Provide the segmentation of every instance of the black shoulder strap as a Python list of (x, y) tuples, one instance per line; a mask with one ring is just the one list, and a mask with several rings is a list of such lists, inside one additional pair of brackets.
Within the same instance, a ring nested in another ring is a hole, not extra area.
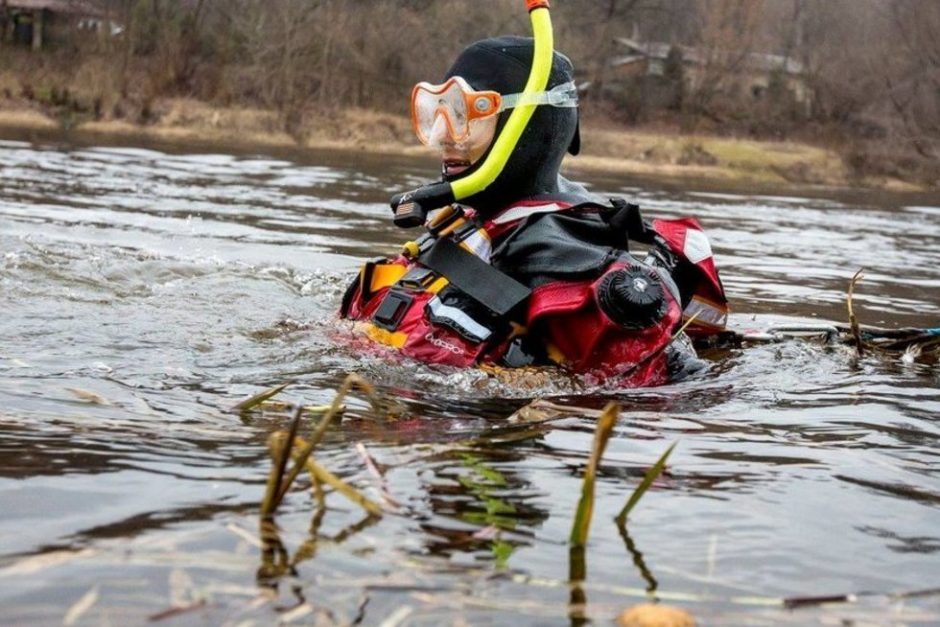
[(611, 206), (604, 209), (600, 214), (603, 220), (615, 231), (624, 234), (628, 239), (647, 244), (654, 244), (654, 235), (642, 218), (639, 206), (635, 204), (627, 202), (620, 198), (610, 198)]
[(421, 264), (446, 278), (449, 282), (493, 313), (503, 317), (529, 297), (531, 290), (511, 277), (461, 247), (451, 239), (446, 237), (438, 239), (432, 247), (420, 256), (418, 260)]

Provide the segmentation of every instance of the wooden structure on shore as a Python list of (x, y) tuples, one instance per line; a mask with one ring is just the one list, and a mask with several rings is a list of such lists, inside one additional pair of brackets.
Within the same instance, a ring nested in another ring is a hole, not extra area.
[(54, 40), (58, 34), (68, 30), (80, 30), (100, 32), (105, 24), (105, 12), (88, 0), (0, 0), (0, 43), (29, 46), (34, 50), (41, 50), (50, 39)]
[[(635, 36), (615, 38), (619, 53), (609, 61), (616, 78), (622, 80), (640, 77), (662, 77), (672, 74), (680, 79), (685, 90), (698, 90), (707, 82), (723, 81), (722, 88), (726, 91), (736, 91), (755, 100), (762, 98), (770, 89), (774, 80), (787, 92), (794, 102), (808, 113), (812, 97), (803, 65), (793, 58), (767, 53), (714, 50), (656, 42), (640, 42)], [(670, 65), (677, 65), (681, 68), (673, 67), (670, 73)]]

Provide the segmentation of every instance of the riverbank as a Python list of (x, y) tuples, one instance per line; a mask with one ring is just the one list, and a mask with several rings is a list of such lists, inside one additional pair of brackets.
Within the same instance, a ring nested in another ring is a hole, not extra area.
[[(276, 111), (244, 107), (219, 107), (195, 100), (178, 98), (156, 100), (145, 125), (114, 119), (97, 120), (45, 111), (31, 104), (8, 100), (0, 104), (0, 129), (49, 133), (62, 132), (86, 142), (98, 139), (196, 144), (359, 150), (383, 154), (428, 154), (414, 139), (407, 117), (357, 108), (309, 114), (288, 124)], [(854, 187), (906, 191), (920, 191), (924, 187), (894, 177), (853, 177), (840, 155), (834, 150), (793, 142), (769, 142), (709, 136), (693, 136), (615, 127), (589, 118), (582, 123), (582, 154), (567, 161), (565, 167), (626, 173), (649, 178), (688, 179), (740, 185)]]

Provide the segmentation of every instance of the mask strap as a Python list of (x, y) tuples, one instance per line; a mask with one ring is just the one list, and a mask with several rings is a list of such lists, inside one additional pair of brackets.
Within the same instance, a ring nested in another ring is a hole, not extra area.
[(550, 90), (532, 93), (520, 93), (505, 95), (501, 97), (500, 111), (524, 105), (548, 105), (556, 107), (578, 107), (577, 87), (572, 80), (554, 87)]

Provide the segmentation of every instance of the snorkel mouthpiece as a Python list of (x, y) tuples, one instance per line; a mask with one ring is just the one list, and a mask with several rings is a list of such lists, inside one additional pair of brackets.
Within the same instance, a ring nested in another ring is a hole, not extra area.
[(394, 223), (401, 228), (410, 228), (423, 225), (429, 211), (471, 196), (486, 189), (500, 175), (536, 109), (538, 102), (530, 102), (527, 96), (545, 91), (548, 84), (554, 55), (553, 44), (553, 34), (548, 0), (524, 0), (533, 30), (534, 48), (533, 60), (528, 79), (520, 99), (522, 103), (514, 107), (506, 123), (480, 167), (465, 177), (449, 182), (439, 182), (423, 186), (413, 191), (394, 196), (390, 203), (394, 213)]

